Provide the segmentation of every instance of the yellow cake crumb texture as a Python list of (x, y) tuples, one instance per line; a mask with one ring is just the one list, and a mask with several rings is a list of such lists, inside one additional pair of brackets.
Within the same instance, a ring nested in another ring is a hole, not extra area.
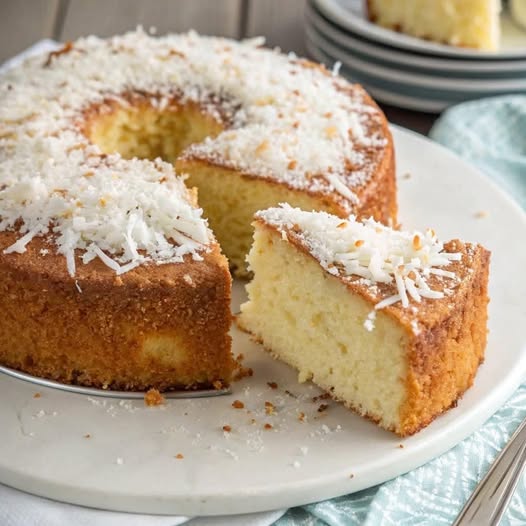
[(490, 51), (498, 50), (500, 39), (500, 20), (499, 15), (501, 8), (501, 0), (366, 0), (369, 18), (381, 26), (403, 32), (416, 37), (451, 45)]

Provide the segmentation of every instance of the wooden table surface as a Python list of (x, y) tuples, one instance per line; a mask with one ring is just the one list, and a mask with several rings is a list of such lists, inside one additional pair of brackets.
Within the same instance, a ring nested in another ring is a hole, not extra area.
[[(158, 34), (194, 29), (200, 33), (238, 38), (264, 35), (268, 46), (278, 46), (285, 51), (293, 51), (299, 55), (307, 55), (303, 39), (303, 13), (306, 0), (0, 0), (0, 63), (40, 39), (49, 38), (65, 41), (89, 34), (108, 36), (134, 28), (140, 24), (145, 28), (156, 27)], [(437, 115), (400, 109), (388, 105), (380, 104), (391, 122), (427, 134)]]

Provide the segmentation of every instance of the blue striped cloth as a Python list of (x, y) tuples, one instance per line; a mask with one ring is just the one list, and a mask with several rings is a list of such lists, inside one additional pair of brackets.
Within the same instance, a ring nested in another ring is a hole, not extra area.
[[(510, 399), (482, 428), (451, 450), (418, 469), (378, 486), (347, 496), (290, 510), (277, 522), (276, 526), (347, 526), (354, 525), (379, 526), (450, 525), (494, 459), (526, 415), (526, 381)], [(526, 96), (505, 96), (474, 101), (455, 106), (444, 113), (432, 129), (430, 136), (455, 152), (500, 184), (526, 209)], [(523, 477), (500, 526), (517, 526), (526, 524), (526, 477)]]

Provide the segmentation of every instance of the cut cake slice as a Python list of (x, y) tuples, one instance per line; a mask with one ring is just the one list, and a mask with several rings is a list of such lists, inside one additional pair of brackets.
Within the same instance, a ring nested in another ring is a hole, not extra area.
[(481, 246), (455, 240), (442, 244), (431, 229), (424, 233), (395, 231), (370, 219), (360, 224), (352, 216), (347, 220), (322, 212), (307, 212), (284, 205), (256, 213), (254, 241), (248, 260), (255, 277), (247, 286), (249, 300), (241, 306), (238, 323), (276, 357), (298, 369), (300, 381), (311, 380), (353, 410), (401, 436), (413, 434), (428, 424), (437, 416), (452, 406), (472, 384), (479, 365), (483, 360), (486, 341), (487, 291), (489, 252)]
[(416, 37), (456, 46), (474, 48), (483, 50), (494, 51), (498, 49), (500, 41), (500, 16), (501, 4), (499, 0), (366, 0), (367, 13), (370, 20), (384, 27), (402, 32)]

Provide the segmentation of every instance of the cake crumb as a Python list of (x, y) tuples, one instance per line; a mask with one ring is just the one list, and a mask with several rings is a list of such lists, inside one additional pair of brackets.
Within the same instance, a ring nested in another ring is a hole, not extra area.
[(300, 412), (298, 416), (298, 420), (301, 422), (304, 422), (306, 418), (305, 414), (304, 412)]
[(232, 402), (232, 407), (236, 409), (242, 409), (245, 407), (243, 402), (239, 400), (234, 400), (236, 401)]
[(175, 455), (175, 458), (179, 460), (184, 458), (184, 455), (180, 453), (179, 453)]
[(267, 415), (271, 415), (275, 414), (275, 405), (268, 401), (265, 401), (265, 412)]
[(354, 478), (354, 474), (352, 472), (349, 476), (350, 479)]
[(278, 388), (278, 384), (275, 382), (267, 382), (267, 384), (270, 388), (274, 390)]
[(122, 457), (118, 457), (116, 460), (116, 464), (119, 465), (123, 465), (124, 463), (124, 459)]
[(223, 387), (223, 385), (221, 381), (219, 380), (217, 380), (212, 383), (213, 388), (217, 390), (221, 390)]
[(229, 433), (233, 430), (232, 429), (230, 425), (224, 425), (222, 428), (222, 429), (225, 433)]
[(474, 217), (478, 219), (482, 219), (488, 217), (488, 212), (483, 210), (481, 211), (479, 211), (474, 214)]
[(319, 395), (312, 398), (312, 402), (316, 403), (317, 402), (320, 400), (326, 400), (330, 398), (330, 394), (329, 393), (325, 393), (320, 395)]
[(308, 447), (306, 446), (301, 446), (300, 449), (301, 454), (304, 456), (306, 456), (308, 452)]
[(33, 398), (37, 399), (40, 398), (41, 398), (41, 394), (38, 392), (36, 392), (33, 396)]
[(317, 411), (320, 413), (321, 413), (327, 410), (329, 406), (327, 405), (329, 404), (322, 404), (318, 407)]
[(412, 177), (411, 173), (407, 172), (402, 176), (403, 178), (403, 179), (407, 180), (411, 178)]
[(405, 448), (404, 447), (404, 445), (403, 444), (399, 444), (398, 448), (399, 447), (401, 449)]
[(296, 460), (297, 461), (294, 461), (292, 465), (293, 465), (293, 467), (297, 469), (301, 467), (301, 463), (300, 462)]
[(263, 427), (264, 427), (265, 430), (269, 430), (273, 429), (273, 428), (272, 424), (268, 423), (265, 423)]
[(241, 352), (235, 359), (235, 369), (233, 375), (233, 380), (238, 381), (246, 377), (253, 377), (253, 369), (249, 367), (244, 367), (243, 364), (244, 356)]
[(91, 434), (88, 433), (84, 435), (84, 438), (89, 439), (91, 438)]
[(149, 407), (161, 405), (165, 403), (165, 399), (163, 395), (156, 389), (152, 388), (145, 393), (144, 398), (145, 405)]

